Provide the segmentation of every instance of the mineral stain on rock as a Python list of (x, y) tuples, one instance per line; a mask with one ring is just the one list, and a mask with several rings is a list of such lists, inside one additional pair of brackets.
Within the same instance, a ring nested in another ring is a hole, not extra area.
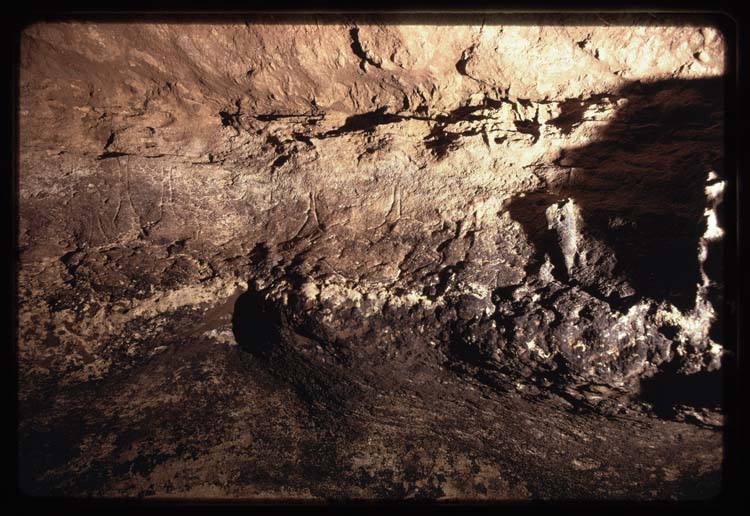
[(264, 500), (415, 500), (704, 499), (720, 492), (722, 449), (722, 317), (724, 37), (709, 21), (628, 16), (607, 18), (486, 15), (256, 17), (246, 23), (187, 24), (44, 22), (26, 27), (21, 40), (20, 94), (18, 335), (20, 488), (31, 495)]

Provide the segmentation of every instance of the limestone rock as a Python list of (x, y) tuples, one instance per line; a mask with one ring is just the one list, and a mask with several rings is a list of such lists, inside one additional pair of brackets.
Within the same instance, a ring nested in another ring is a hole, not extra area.
[(22, 488), (35, 494), (301, 499), (509, 499), (706, 497), (718, 492), (720, 459), (721, 266), (724, 35), (709, 23), (633, 16), (598, 18), (492, 15), (308, 16), (303, 19), (268, 15), (237, 23), (145, 23), (41, 22), (25, 28), (20, 45), (19, 340)]

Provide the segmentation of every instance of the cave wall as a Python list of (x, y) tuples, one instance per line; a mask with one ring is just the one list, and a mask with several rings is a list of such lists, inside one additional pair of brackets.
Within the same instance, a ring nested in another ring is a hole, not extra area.
[[(467, 15), (333, 16), (320, 15), (206, 22), (39, 22), (22, 32), (19, 103), (19, 362), (23, 484), (32, 492), (278, 498), (434, 498), (683, 497), (717, 488), (721, 419), (716, 388), (722, 350), (720, 335), (723, 154), (724, 34), (704, 19), (626, 16)], [(673, 456), (689, 444), (695, 452)]]

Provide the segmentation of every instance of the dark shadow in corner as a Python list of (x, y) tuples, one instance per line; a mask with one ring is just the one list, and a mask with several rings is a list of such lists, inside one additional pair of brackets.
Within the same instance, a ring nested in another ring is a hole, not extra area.
[(656, 415), (667, 419), (675, 417), (680, 405), (691, 407), (695, 409), (707, 408), (713, 410), (719, 410), (722, 402), (722, 378), (721, 371), (703, 371), (689, 375), (683, 375), (678, 372), (679, 364), (676, 360), (663, 365), (654, 376), (641, 382), (641, 390), (640, 399), (651, 404)]
[[(706, 229), (704, 210), (708, 205), (705, 190), (709, 171), (714, 171), (723, 180), (723, 109), (724, 83), (722, 78), (694, 80), (668, 80), (648, 83), (632, 82), (608, 98), (624, 102), (616, 110), (615, 116), (588, 145), (562, 152), (551, 175), (544, 175), (548, 185), (541, 191), (514, 198), (509, 207), (511, 217), (520, 223), (537, 249), (536, 266), (548, 255), (555, 268), (555, 275), (561, 281), (579, 286), (623, 311), (644, 298), (670, 302), (682, 310), (694, 307), (698, 285), (701, 281), (698, 254), (699, 241)], [(621, 295), (604, 291), (587, 277), (569, 278), (556, 237), (547, 227), (545, 211), (551, 204), (570, 199), (579, 207), (586, 232), (611, 250), (616, 262), (610, 271), (605, 263), (591, 265), (602, 268), (596, 276), (608, 275), (612, 284), (624, 278), (635, 292)], [(567, 133), (584, 121), (586, 109), (593, 100), (565, 101), (560, 116), (551, 122)], [(708, 273), (718, 275), (721, 271), (715, 267)], [(600, 102), (604, 96), (597, 95), (595, 101)], [(721, 278), (714, 276), (713, 280), (721, 284)], [(719, 212), (719, 226), (724, 225)]]
[(242, 350), (258, 356), (264, 357), (279, 345), (281, 338), (281, 321), (279, 312), (269, 305), (262, 293), (249, 287), (247, 292), (239, 296), (235, 304), (232, 316), (232, 327), (236, 342)]

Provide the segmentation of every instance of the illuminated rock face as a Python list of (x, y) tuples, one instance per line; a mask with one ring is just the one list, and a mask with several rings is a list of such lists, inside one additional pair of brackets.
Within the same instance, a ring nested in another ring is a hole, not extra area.
[(19, 210), (19, 365), (23, 488), (32, 493), (139, 496), (151, 494), (196, 497), (387, 499), (649, 498), (710, 496), (719, 490), (722, 244), (724, 36), (707, 22), (646, 18), (592, 18), (422, 15), (402, 18), (280, 17), (218, 24), (42, 23), (27, 27), (21, 40)]

